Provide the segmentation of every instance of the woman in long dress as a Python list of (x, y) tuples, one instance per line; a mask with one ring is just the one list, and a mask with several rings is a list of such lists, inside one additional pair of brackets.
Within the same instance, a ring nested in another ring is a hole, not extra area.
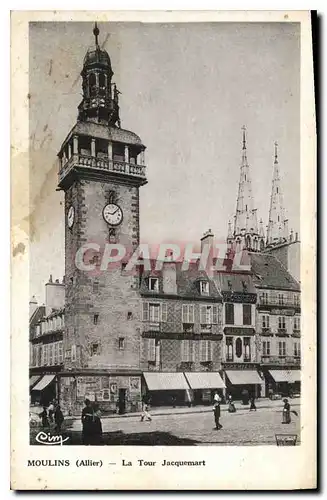
[(282, 422), (283, 424), (287, 424), (291, 423), (291, 414), (290, 405), (287, 399), (285, 399), (283, 400), (284, 404), (282, 416)]
[(82, 441), (83, 445), (91, 445), (92, 443), (92, 437), (94, 428), (93, 427), (93, 410), (90, 399), (85, 399), (85, 406), (82, 411), (81, 422), (82, 420)]

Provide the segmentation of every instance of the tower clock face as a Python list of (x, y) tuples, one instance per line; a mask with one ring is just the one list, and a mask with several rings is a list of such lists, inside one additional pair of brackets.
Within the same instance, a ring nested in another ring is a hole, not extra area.
[(73, 228), (72, 227), (74, 223), (75, 215), (75, 211), (73, 206), (70, 206), (69, 211), (68, 209), (67, 222), (69, 228)]
[(103, 210), (103, 216), (105, 221), (109, 224), (113, 226), (116, 226), (120, 225), (123, 219), (123, 214), (122, 210), (118, 205), (114, 204), (111, 203), (106, 205)]

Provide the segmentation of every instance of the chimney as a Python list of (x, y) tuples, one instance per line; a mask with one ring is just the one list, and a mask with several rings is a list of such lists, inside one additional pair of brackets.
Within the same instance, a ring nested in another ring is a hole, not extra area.
[(208, 276), (212, 276), (213, 270), (212, 272), (213, 262), (213, 245), (214, 235), (211, 230), (210, 228), (208, 231), (204, 233), (202, 238), (201, 239), (201, 253), (205, 255), (202, 257), (206, 257), (206, 262), (205, 266), (206, 272)]
[(45, 286), (45, 291), (46, 301), (45, 299), (46, 312), (47, 316), (53, 309), (59, 309), (64, 307), (65, 301), (65, 287), (64, 283), (60, 283), (58, 278), (54, 283), (51, 274), (49, 281)]
[(165, 294), (172, 294), (177, 295), (177, 285), (176, 268), (176, 264), (173, 260), (173, 253), (170, 251), (167, 255), (163, 264), (162, 270), (163, 284), (163, 290)]
[(201, 253), (205, 245), (210, 245), (211, 248), (213, 245), (214, 234), (212, 232), (210, 228), (208, 231), (204, 233), (201, 239)]
[(29, 315), (30, 319), (31, 317), (37, 308), (38, 306), (38, 304), (36, 300), (35, 296), (33, 296), (30, 301), (29, 304)]

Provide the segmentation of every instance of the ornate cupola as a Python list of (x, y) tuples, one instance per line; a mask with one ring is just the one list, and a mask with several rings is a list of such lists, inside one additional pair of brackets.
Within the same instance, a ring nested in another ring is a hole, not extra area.
[(110, 58), (107, 52), (99, 46), (99, 29), (96, 22), (93, 31), (95, 39), (95, 44), (87, 50), (83, 63), (83, 67), (81, 72), (82, 80), (83, 98), (78, 107), (78, 115), (77, 122), (67, 136), (62, 145), (58, 154), (59, 160), (59, 189), (67, 190), (77, 178), (90, 178), (98, 180), (127, 183), (136, 186), (147, 184), (144, 155), (145, 147), (138, 135), (131, 131), (121, 128), (119, 112), (119, 93), (116, 84), (112, 82), (113, 72)]
[(119, 111), (119, 92), (117, 89), (116, 84), (112, 83), (112, 79), (113, 73), (110, 58), (107, 52), (101, 49), (98, 42), (99, 30), (96, 22), (93, 31), (95, 38), (95, 45), (90, 47), (87, 52), (84, 59), (83, 68), (81, 73), (82, 79), (83, 99), (78, 108), (78, 119), (82, 121), (95, 121), (113, 126), (117, 124), (120, 128)]

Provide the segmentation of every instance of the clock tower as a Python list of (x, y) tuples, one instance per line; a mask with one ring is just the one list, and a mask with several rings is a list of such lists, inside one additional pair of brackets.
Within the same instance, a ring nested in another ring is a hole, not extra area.
[[(121, 128), (119, 112), (119, 92), (112, 80), (113, 74), (109, 54), (98, 45), (99, 29), (95, 23), (94, 31), (95, 43), (86, 53), (81, 71), (83, 96), (78, 108), (77, 122), (67, 136), (58, 154), (59, 162), (59, 178), (58, 187), (65, 192), (65, 295), (64, 371), (61, 378), (60, 390), (62, 406), (81, 407), (86, 396), (114, 409), (117, 404), (127, 410), (140, 402), (140, 310), (139, 279), (125, 271), (121, 263), (103, 270), (102, 261), (103, 253), (108, 243), (120, 244), (130, 251), (139, 245), (139, 188), (147, 183), (144, 156), (145, 146), (135, 133)], [(82, 266), (78, 264), (77, 255), (83, 255)]]

